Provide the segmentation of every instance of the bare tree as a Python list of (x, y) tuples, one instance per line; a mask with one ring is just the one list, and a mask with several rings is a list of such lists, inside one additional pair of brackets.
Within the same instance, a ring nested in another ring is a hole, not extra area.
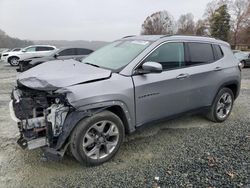
[(223, 5), (227, 5), (228, 4), (230, 0), (213, 0), (207, 4), (203, 17), (204, 17), (204, 23), (207, 29), (209, 29), (206, 31), (210, 32), (207, 34), (210, 34), (211, 33), (210, 28), (210, 24), (211, 26), (212, 19), (215, 15), (216, 10)]
[(195, 35), (202, 36), (208, 36), (209, 34), (209, 33), (205, 20), (201, 20), (201, 19), (197, 21), (195, 27)]
[(240, 44), (250, 44), (250, 24), (248, 27), (244, 28), (243, 29), (239, 31), (237, 39), (237, 43)]
[(234, 45), (237, 45), (239, 36), (239, 33), (246, 28), (250, 26), (250, 1), (248, 0), (234, 0), (236, 1), (232, 1), (230, 5), (231, 13), (231, 25), (233, 33), (233, 41)]
[(229, 0), (213, 0), (207, 4), (205, 11), (203, 16), (208, 19), (209, 19), (214, 16), (216, 10), (223, 5), (227, 4), (231, 1)]
[(171, 15), (166, 11), (159, 11), (161, 12), (157, 12), (146, 18), (146, 19), (142, 25), (141, 35), (142, 34), (147, 35), (151, 35), (156, 34), (154, 35), (167, 34), (173, 34), (175, 31), (175, 24), (173, 16)]
[(178, 32), (176, 33), (181, 34), (194, 34), (195, 32), (195, 25), (194, 18), (193, 14), (189, 13), (183, 15), (181, 15), (178, 21)]

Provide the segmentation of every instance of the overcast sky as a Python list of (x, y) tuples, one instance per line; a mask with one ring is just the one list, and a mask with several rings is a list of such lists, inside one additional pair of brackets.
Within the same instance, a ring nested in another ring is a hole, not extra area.
[(96, 40), (111, 41), (123, 36), (136, 34), (140, 34), (141, 25), (146, 17), (157, 11), (166, 10), (170, 12), (175, 18), (177, 20), (180, 15), (189, 12), (193, 13), (195, 20), (202, 18), (206, 5), (210, 0), (0, 0), (0, 29), (1, 29), (11, 36), (23, 39), (38, 40)]

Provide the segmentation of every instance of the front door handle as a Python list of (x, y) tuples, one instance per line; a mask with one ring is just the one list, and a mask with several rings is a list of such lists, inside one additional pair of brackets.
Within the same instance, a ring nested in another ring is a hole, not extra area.
[(189, 74), (181, 74), (176, 77), (178, 79), (184, 79), (189, 77)]
[(221, 71), (223, 69), (221, 67), (217, 67), (213, 70), (217, 71)]

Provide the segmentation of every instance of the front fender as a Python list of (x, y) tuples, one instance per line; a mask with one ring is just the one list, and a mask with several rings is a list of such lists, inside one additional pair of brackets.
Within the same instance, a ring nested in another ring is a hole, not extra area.
[(128, 127), (129, 132), (133, 132), (135, 129), (135, 127), (132, 122), (134, 122), (133, 121), (129, 113), (128, 109), (125, 104), (120, 101), (106, 101), (106, 102), (91, 104), (84, 106), (81, 107), (75, 111), (70, 112), (67, 116), (64, 123), (62, 133), (59, 137), (55, 149), (57, 150), (61, 149), (70, 135), (71, 133), (78, 123), (79, 122), (83, 119), (94, 115), (108, 108), (113, 106), (117, 106), (121, 107), (126, 117), (128, 123)]

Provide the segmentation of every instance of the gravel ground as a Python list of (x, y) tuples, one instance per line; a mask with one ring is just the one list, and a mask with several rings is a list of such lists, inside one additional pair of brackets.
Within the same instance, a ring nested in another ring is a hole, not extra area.
[(250, 187), (250, 73), (250, 69), (244, 69), (241, 94), (235, 103), (234, 108), (230, 117), (225, 123), (218, 124), (213, 123), (200, 116), (187, 116), (145, 128), (127, 137), (125, 142), (118, 153), (113, 160), (100, 166), (94, 167), (88, 167), (80, 165), (70, 156), (66, 156), (63, 160), (58, 162), (52, 161), (44, 162), (41, 158), (41, 150), (23, 151), (16, 143), (18, 136), (18, 131), (16, 125), (9, 117), (8, 106), (10, 91), (14, 84), (16, 73), (14, 68), (0, 62), (0, 183), (0, 187), (115, 187), (246, 187)]

